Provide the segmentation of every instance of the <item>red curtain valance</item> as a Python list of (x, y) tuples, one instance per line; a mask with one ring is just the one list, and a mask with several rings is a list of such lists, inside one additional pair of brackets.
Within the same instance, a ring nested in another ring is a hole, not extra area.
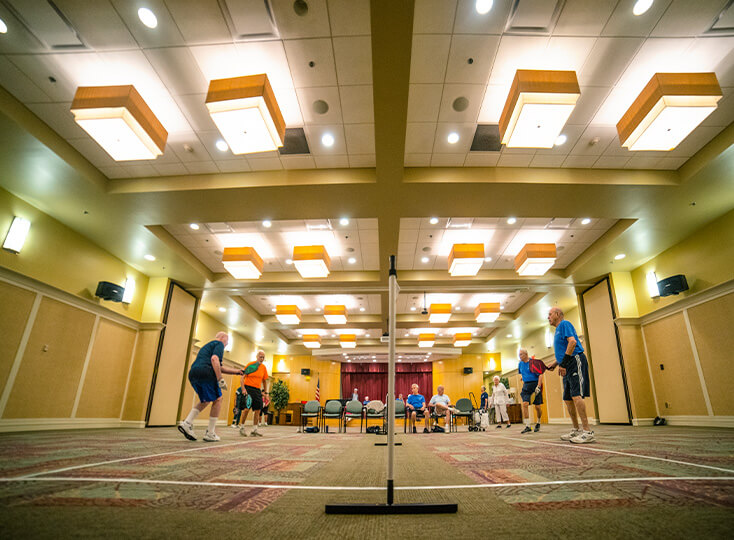
[[(385, 362), (376, 363), (372, 362), (366, 363), (341, 363), (341, 373), (388, 373), (388, 364)], [(432, 362), (424, 362), (406, 363), (396, 363), (396, 373), (417, 373), (432, 372)]]

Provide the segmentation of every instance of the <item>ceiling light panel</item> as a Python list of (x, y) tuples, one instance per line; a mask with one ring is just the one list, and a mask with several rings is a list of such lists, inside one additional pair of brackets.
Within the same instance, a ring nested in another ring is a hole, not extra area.
[(231, 275), (237, 279), (258, 279), (262, 274), (264, 265), (262, 259), (259, 255), (256, 250), (251, 247), (230, 247), (223, 250), (222, 262), (225, 268)]
[(276, 318), (281, 324), (288, 325), (298, 325), (301, 321), (301, 311), (297, 305), (276, 305)]
[(474, 314), (477, 323), (491, 323), (496, 321), (499, 317), (501, 311), (501, 307), (500, 303), (481, 303), (476, 306)]
[(425, 348), (434, 347), (436, 335), (431, 333), (425, 334), (420, 334), (418, 340), (418, 344), (420, 348)]
[(556, 246), (553, 244), (526, 244), (514, 259), (515, 269), (520, 276), (542, 276), (552, 267), (556, 259)]
[(309, 246), (295, 246), (293, 250), (293, 255), (292, 259), (297, 270), (302, 278), (323, 278), (329, 276), (331, 260), (323, 245), (311, 245)]
[(325, 305), (324, 308), (324, 317), (328, 324), (337, 325), (341, 324), (342, 325), (347, 323), (347, 311), (345, 305)]
[(475, 276), (478, 272), (484, 262), (484, 244), (455, 244), (450, 252), (448, 260), (449, 274), (454, 277), (463, 276)]
[(321, 347), (321, 336), (317, 334), (302, 334), (302, 340), (305, 347), (311, 349), (317, 349)]
[(447, 323), (451, 316), (451, 304), (441, 303), (430, 304), (429, 311), (429, 322), (432, 324), (436, 324)]
[(472, 333), (456, 333), (453, 338), (453, 347), (465, 347), (471, 344), (472, 338)]
[(356, 348), (356, 334), (341, 334), (339, 337), (340, 346), (343, 348)]

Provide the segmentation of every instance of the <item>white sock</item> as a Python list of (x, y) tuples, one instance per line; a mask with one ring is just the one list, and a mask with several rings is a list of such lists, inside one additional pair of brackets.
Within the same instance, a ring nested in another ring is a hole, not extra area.
[(529, 427), (530, 425), (530, 421), (529, 417), (525, 419), (524, 418), (524, 423), (526, 427)]
[(190, 412), (186, 418), (185, 421), (186, 422), (193, 425), (193, 422), (200, 412), (195, 406)]
[(253, 424), (253, 432), (257, 431), (257, 427), (259, 426)]
[(218, 419), (217, 417), (210, 417), (209, 419), (208, 428), (208, 432), (210, 433), (214, 433), (215, 431), (215, 426)]

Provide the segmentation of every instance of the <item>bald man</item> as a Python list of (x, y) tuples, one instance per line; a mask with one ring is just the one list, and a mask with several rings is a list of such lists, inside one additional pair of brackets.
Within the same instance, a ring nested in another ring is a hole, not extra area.
[[(588, 372), (588, 362), (573, 325), (564, 319), (564, 313), (560, 308), (554, 307), (549, 310), (548, 319), (551, 326), (555, 327), (554, 342), (554, 350), (556, 363), (559, 368), (559, 375), (563, 377), (563, 399), (573, 423), (573, 429), (569, 434), (561, 436), (562, 440), (578, 444), (590, 443), (595, 440), (594, 433), (589, 427), (584, 398), (590, 396), (590, 388)], [(581, 430), (578, 417), (581, 421)]]
[(255, 361), (251, 362), (245, 367), (243, 381), (244, 388), (251, 399), (251, 404), (250, 408), (245, 409), (244, 416), (240, 430), (240, 435), (244, 436), (248, 436), (245, 426), (249, 410), (253, 409), (253, 428), (250, 434), (253, 437), (261, 437), (262, 435), (258, 430), (260, 415), (263, 407), (262, 386), (267, 393), (267, 382), (269, 377), (266, 366), (262, 363), (265, 361), (265, 352), (262, 350), (258, 350)]
[(229, 338), (226, 332), (218, 332), (214, 339), (201, 347), (194, 362), (191, 367), (188, 376), (190, 382), (200, 401), (192, 409), (185, 420), (178, 425), (178, 430), (188, 439), (193, 441), (197, 440), (193, 428), (193, 423), (198, 414), (203, 411), (211, 402), (210, 416), (208, 428), (205, 433), (203, 440), (207, 442), (215, 442), (221, 439), (215, 432), (216, 423), (221, 408), (222, 396), (222, 390), (228, 389), (222, 374), (242, 374), (244, 371), (223, 366), (224, 351)]

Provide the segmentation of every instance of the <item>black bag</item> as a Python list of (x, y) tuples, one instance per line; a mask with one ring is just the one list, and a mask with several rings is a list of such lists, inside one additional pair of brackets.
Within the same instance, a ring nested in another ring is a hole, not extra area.
[(366, 428), (366, 433), (375, 434), (380, 434), (380, 428), (377, 426), (371, 426)]
[(319, 433), (319, 428), (316, 426), (312, 426), (310, 427), (306, 427), (304, 431), (307, 433)]

